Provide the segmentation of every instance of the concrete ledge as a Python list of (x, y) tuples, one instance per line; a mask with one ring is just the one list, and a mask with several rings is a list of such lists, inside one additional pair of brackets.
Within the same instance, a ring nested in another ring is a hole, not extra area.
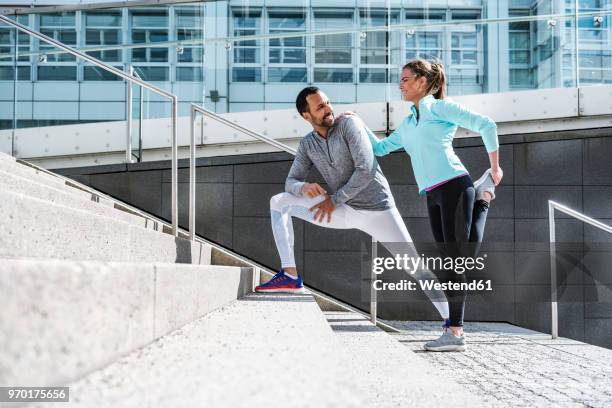
[(116, 360), (129, 352), (145, 345), (172, 329), (194, 320), (247, 293), (249, 288), (250, 269), (242, 268), (156, 264), (80, 262), (49, 260), (3, 260), (0, 264), (0, 298), (2, 302), (0, 310), (0, 386), (63, 384), (77, 379)]

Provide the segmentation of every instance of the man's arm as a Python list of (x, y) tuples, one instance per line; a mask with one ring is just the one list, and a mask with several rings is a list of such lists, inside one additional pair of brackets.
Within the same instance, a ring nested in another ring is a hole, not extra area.
[(344, 136), (347, 142), (355, 167), (353, 173), (347, 182), (336, 191), (331, 197), (331, 201), (336, 205), (346, 202), (355, 196), (369, 184), (374, 178), (376, 174), (377, 166), (367, 132), (361, 120), (349, 117), (345, 119)]
[(302, 196), (302, 189), (305, 184), (306, 178), (313, 164), (312, 162), (306, 153), (302, 141), (298, 147), (297, 152), (288, 175), (285, 184), (285, 191), (297, 196)]

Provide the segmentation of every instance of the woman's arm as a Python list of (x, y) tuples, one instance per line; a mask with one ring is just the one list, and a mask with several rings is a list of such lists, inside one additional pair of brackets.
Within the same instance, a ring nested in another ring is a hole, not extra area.
[(472, 111), (457, 103), (446, 100), (440, 100), (433, 106), (432, 111), (439, 118), (480, 134), (482, 138), (489, 156), (491, 167), (493, 180), (497, 186), (503, 177), (503, 172), (499, 164), (499, 144), (497, 132), (497, 127), (494, 121), (490, 118)]
[(403, 148), (403, 144), (401, 143), (401, 139), (400, 128), (396, 129), (392, 134), (387, 137), (383, 139), (378, 139), (374, 134), (368, 127), (364, 125), (366, 131), (374, 152), (376, 156), (384, 156), (396, 150)]
[(495, 122), (490, 118), (472, 111), (461, 105), (455, 102), (447, 100), (439, 100), (432, 108), (433, 114), (445, 121), (457, 124), (457, 125), (480, 134), (482, 138), (488, 153), (498, 150), (499, 144), (497, 134), (497, 128)]

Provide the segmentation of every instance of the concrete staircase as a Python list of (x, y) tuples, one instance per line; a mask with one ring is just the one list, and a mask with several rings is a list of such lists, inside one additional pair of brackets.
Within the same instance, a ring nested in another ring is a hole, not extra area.
[[(69, 385), (71, 401), (64, 406), (103, 407), (248, 407), (401, 406), (443, 406), (451, 390), (454, 406), (482, 406), (480, 402), (448, 378), (440, 377), (429, 364), (358, 314), (337, 312), (339, 305), (330, 299), (309, 292), (303, 295), (258, 295), (251, 293), (255, 284), (268, 273), (241, 258), (204, 242), (194, 242), (167, 234), (167, 228), (159, 222), (100, 195), (0, 154), (0, 386), (36, 386)], [(325, 316), (320, 307), (337, 311)]]

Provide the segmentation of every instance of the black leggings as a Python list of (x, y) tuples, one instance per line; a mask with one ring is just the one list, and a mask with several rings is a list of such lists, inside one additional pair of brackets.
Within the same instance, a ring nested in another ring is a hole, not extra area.
[[(451, 180), (427, 192), (427, 203), (430, 222), (435, 241), (440, 244), (439, 249), (443, 257), (476, 256), (482, 241), (489, 205), (485, 200), (475, 200), (475, 192), (470, 175), (466, 175)], [(449, 305), (450, 325), (458, 327), (463, 326), (464, 311), (467, 291), (463, 290), (450, 290), (446, 292)], [(442, 270), (437, 272), (439, 279), (443, 282), (466, 282), (465, 273), (458, 273)]]

